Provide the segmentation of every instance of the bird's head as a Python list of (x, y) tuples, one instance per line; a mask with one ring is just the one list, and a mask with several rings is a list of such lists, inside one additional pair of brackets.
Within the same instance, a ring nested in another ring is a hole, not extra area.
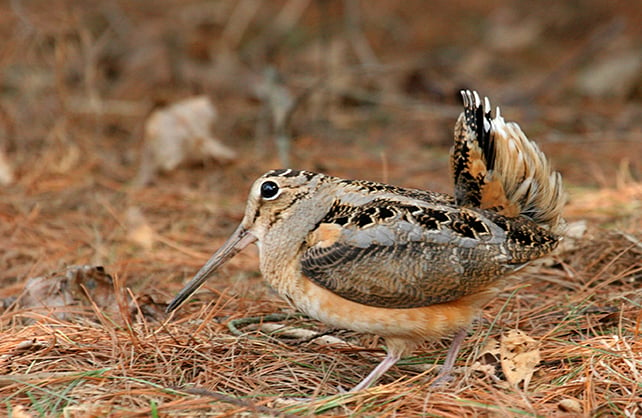
[[(257, 241), (261, 243), (270, 231), (274, 231), (276, 226), (280, 226), (279, 232), (291, 235), (303, 235), (307, 232), (309, 220), (319, 217), (322, 212), (323, 200), (322, 193), (317, 192), (323, 183), (324, 175), (305, 171), (299, 171), (287, 169), (269, 171), (257, 179), (251, 187), (243, 220), (233, 233), (223, 245), (208, 261), (193, 278), (179, 293), (168, 306), (167, 312), (174, 311), (202, 286), (209, 276), (219, 267), (248, 245)], [(294, 213), (302, 222), (288, 223), (288, 220)]]

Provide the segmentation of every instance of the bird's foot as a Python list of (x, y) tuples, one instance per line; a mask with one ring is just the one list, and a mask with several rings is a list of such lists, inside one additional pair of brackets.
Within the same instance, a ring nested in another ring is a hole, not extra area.
[(445, 386), (450, 383), (454, 380), (454, 378), (451, 373), (452, 369), (450, 370), (444, 370), (442, 369), (437, 376), (435, 380), (431, 383), (430, 387), (441, 387)]

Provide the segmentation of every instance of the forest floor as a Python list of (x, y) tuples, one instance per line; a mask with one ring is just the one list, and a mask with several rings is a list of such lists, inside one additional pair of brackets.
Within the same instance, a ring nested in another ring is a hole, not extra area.
[[(56, 416), (352, 415), (359, 416), (642, 416), (642, 48), (642, 5), (624, 1), (542, 2), (404, 1), (210, 1), (57, 2), (3, 2), (0, 7), (0, 299), (0, 416)], [(263, 172), (283, 165), (342, 177), (375, 180), (406, 187), (452, 193), (448, 156), (454, 123), (461, 110), (460, 88), (476, 89), (535, 140), (562, 174), (569, 197), (564, 215), (571, 228), (559, 253), (524, 273), (487, 306), (464, 342), (451, 383), (431, 388), (436, 366), (442, 363), (450, 340), (428, 344), (395, 366), (371, 390), (346, 394), (385, 354), (381, 339), (329, 327), (296, 314), (261, 280), (256, 248), (248, 248), (223, 266), (198, 295), (168, 319), (163, 307), (226, 239), (242, 218), (249, 185)], [(211, 135), (237, 154), (232, 158), (196, 158), (164, 173), (159, 169), (165, 161), (142, 158), (155, 149), (148, 121), (153, 112), (196, 95), (206, 95), (217, 109)], [(523, 332), (523, 352), (540, 360), (522, 368), (516, 384), (490, 346), (505, 346), (512, 330)], [(280, 149), (273, 137), (281, 131), (288, 147)]]

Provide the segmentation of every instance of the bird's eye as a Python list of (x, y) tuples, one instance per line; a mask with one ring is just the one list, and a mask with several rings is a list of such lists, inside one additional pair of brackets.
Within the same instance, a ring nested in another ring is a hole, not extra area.
[(267, 181), (262, 183), (260, 189), (260, 193), (262, 198), (266, 200), (272, 200), (278, 197), (280, 190), (279, 186), (275, 182), (271, 181)]

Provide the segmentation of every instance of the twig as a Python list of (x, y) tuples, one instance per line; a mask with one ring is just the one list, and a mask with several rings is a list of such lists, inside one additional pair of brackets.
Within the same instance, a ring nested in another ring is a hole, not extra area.
[[(299, 339), (291, 342), (290, 344), (297, 345), (301, 345), (306, 344), (322, 337), (325, 337), (331, 334), (335, 333), (340, 330), (337, 328), (332, 328), (322, 332), (316, 332), (308, 337), (299, 338)], [(333, 337), (333, 341), (335, 338), (337, 343), (349, 344), (347, 342), (339, 338)]]
[(229, 321), (228, 328), (232, 334), (239, 336), (245, 334), (238, 328), (253, 324), (257, 324), (265, 322), (276, 322), (285, 320), (293, 318), (298, 318), (304, 316), (303, 314), (299, 313), (278, 313), (274, 314), (270, 314), (263, 316), (252, 317), (248, 317), (240, 318)]

